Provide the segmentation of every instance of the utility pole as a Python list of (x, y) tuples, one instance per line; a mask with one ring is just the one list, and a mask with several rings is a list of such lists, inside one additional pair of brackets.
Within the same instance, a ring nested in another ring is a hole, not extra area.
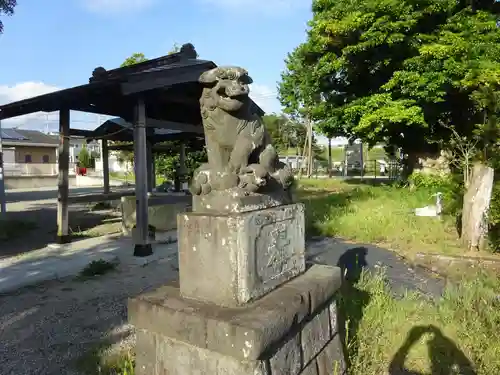
[(309, 135), (308, 154), (308, 178), (311, 178), (313, 171), (313, 164), (312, 145), (313, 134), (312, 129), (312, 123), (308, 117), (307, 122), (309, 130)]
[(3, 155), (2, 138), (2, 134), (1, 119), (0, 122), (0, 220), (2, 220), (6, 219), (6, 203), (5, 186), (4, 177), (5, 175), (4, 170)]
[(300, 164), (299, 169), (298, 179), (300, 180), (302, 175), (302, 170), (304, 166), (304, 164), (306, 160), (306, 154), (308, 149), (309, 135), (309, 124), (307, 118), (306, 121), (306, 135), (303, 148), (301, 157), (302, 157)]

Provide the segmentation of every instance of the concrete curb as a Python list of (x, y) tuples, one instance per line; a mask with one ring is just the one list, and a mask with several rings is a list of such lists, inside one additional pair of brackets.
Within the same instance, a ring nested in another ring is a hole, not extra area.
[(414, 260), (417, 264), (430, 270), (435, 273), (443, 275), (443, 269), (456, 265), (460, 265), (491, 269), (493, 270), (500, 271), (500, 259), (496, 259), (483, 257), (477, 257), (461, 256), (447, 255), (428, 253), (417, 253)]

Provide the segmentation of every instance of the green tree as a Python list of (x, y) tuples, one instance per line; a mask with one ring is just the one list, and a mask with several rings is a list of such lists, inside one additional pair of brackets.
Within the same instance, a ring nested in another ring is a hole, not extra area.
[(273, 113), (268, 115), (263, 115), (263, 122), (273, 141), (273, 143), (279, 152), (289, 151), (291, 149), (295, 149), (297, 154), (300, 154), (305, 142), (307, 132), (304, 124), (288, 117), (283, 114), (277, 114)]
[(78, 155), (78, 163), (79, 167), (86, 168), (90, 168), (93, 166), (91, 154), (89, 152), (85, 144), (84, 144)]
[(360, 138), (370, 146), (383, 142), (391, 148), (402, 148), (412, 161), (417, 153), (436, 150), (446, 145), (451, 125), (461, 136), (480, 137), (485, 156), (491, 153), (498, 134), (497, 108), (500, 79), (500, 34), (497, 27), (497, 15), (500, 4), (494, 1), (417, 0), (314, 0), (313, 13), (306, 41), (289, 54), (279, 87), (280, 99), (288, 112), (296, 116), (308, 115), (320, 125), (315, 129), (326, 135), (342, 135), (352, 138)]
[[(0, 15), (5, 15), (9, 16), (13, 15), (15, 6), (17, 5), (17, 1), (15, 0), (0, 0)], [(0, 34), (3, 33), (3, 24), (0, 20)]]
[(124, 62), (120, 65), (120, 67), (124, 67), (134, 65), (139, 63), (144, 62), (148, 60), (143, 53), (133, 53), (130, 57), (126, 58)]

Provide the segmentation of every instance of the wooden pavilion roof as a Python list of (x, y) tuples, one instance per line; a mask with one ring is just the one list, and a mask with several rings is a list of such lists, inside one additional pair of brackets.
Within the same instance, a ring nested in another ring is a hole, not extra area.
[[(109, 115), (123, 118), (129, 122), (133, 122), (135, 105), (138, 95), (144, 98), (148, 118), (173, 122), (180, 124), (189, 124), (201, 127), (201, 118), (199, 104), (202, 88), (198, 80), (199, 76), (204, 72), (217, 66), (211, 61), (198, 59), (194, 47), (190, 44), (184, 44), (179, 52), (164, 56), (131, 66), (109, 70), (99, 67), (94, 70), (87, 84), (50, 93), (0, 106), (0, 120), (41, 111), (50, 112), (65, 109)], [(167, 123), (157, 123), (154, 127), (168, 128)], [(265, 113), (254, 103), (257, 110), (262, 114)]]
[[(116, 142), (133, 142), (133, 125), (120, 118), (114, 118), (103, 122), (100, 126), (93, 130), (74, 129), (70, 129), (70, 135), (85, 137), (89, 143), (91, 140), (104, 139)], [(181, 140), (186, 141), (192, 141), (197, 144), (204, 144), (204, 136), (203, 131), (196, 132), (190, 131), (183, 131), (178, 129), (173, 130), (166, 127), (177, 128), (183, 125), (177, 123), (166, 123), (166, 125), (159, 127), (148, 126), (147, 133), (148, 139), (153, 143), (159, 143), (167, 141)], [(192, 130), (188, 124), (186, 124), (187, 130)]]

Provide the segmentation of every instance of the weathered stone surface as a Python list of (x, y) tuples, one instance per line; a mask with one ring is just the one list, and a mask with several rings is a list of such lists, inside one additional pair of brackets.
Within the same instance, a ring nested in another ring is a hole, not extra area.
[(203, 73), (198, 80), (203, 86), (203, 91), (200, 100), (201, 115), (204, 129), (208, 163), (201, 166), (194, 172), (191, 189), (192, 195), (208, 195), (215, 191), (225, 191), (236, 188), (244, 192), (253, 193), (267, 189), (284, 191), (290, 189), (293, 184), (293, 175), (289, 167), (280, 161), (269, 134), (265, 129), (261, 114), (249, 97), (249, 85), (252, 81), (246, 70), (238, 67), (218, 67)]
[(261, 297), (285, 282), (302, 273), (305, 269), (304, 206), (299, 203), (274, 208), (231, 215), (214, 215), (194, 213), (188, 213), (178, 216), (179, 268), (181, 293), (184, 297), (226, 306), (238, 306)]
[(340, 288), (342, 279), (340, 267), (318, 267), (314, 266), (307, 270), (306, 278), (299, 278), (292, 280), (285, 285), (284, 286), (285, 288), (290, 287), (294, 289), (302, 291), (302, 295), (309, 305), (309, 313), (312, 313), (318, 310), (324, 302), (330, 299), (336, 291)]
[(136, 358), (135, 369), (136, 375), (150, 375), (156, 373), (156, 336), (148, 334), (148, 332), (141, 329), (138, 329), (136, 333)]
[[(148, 198), (148, 223), (160, 232), (177, 229), (177, 215), (183, 212), (187, 212), (191, 210), (191, 197), (183, 196), (155, 195), (150, 195)], [(136, 224), (136, 204), (135, 197), (121, 197), (122, 223), (122, 232), (126, 235), (132, 235), (133, 228)]]
[(271, 191), (265, 194), (253, 193), (242, 194), (243, 192), (236, 190), (228, 190), (221, 192), (215, 191), (207, 195), (193, 196), (193, 212), (204, 213), (240, 213), (266, 209), (283, 205), (291, 204), (293, 200), (290, 192)]
[[(306, 366), (300, 374), (301, 375), (318, 375), (318, 370), (316, 361), (313, 361)], [(333, 374), (331, 375), (335, 375), (337, 374)]]
[(462, 225), (461, 238), (464, 245), (467, 249), (472, 251), (483, 250), (487, 244), (488, 224), (488, 212), (490, 205), (491, 198), (494, 180), (494, 170), (490, 167), (478, 163), (474, 165), (469, 185), (463, 199), (462, 220)]
[(335, 299), (329, 306), (330, 323), (331, 335), (333, 336), (339, 332), (338, 321), (337, 305), (337, 301)]
[[(165, 337), (154, 333), (142, 330), (140, 334), (139, 346), (146, 343), (147, 347), (150, 352), (138, 359), (136, 369), (138, 375), (185, 375), (189, 374), (240, 375), (269, 375), (268, 365), (265, 361), (253, 360), (244, 360), (227, 356)], [(146, 364), (146, 358), (153, 362)]]
[(317, 356), (316, 360), (318, 367), (318, 375), (342, 375), (346, 373), (346, 366), (344, 354), (342, 345), (340, 340), (340, 336), (337, 334), (331, 339), (323, 350)]
[[(304, 293), (308, 288), (312, 291), (331, 289), (322, 294), (326, 298), (321, 305), (327, 306), (340, 286), (340, 268), (321, 265), (315, 265), (298, 277), (256, 301), (240, 308), (229, 308), (182, 298), (176, 285), (168, 285), (133, 299), (129, 300), (129, 320), (138, 330), (142, 329), (202, 348), (244, 360), (257, 360), (268, 352), (270, 357), (276, 356), (275, 361), (281, 361), (280, 342), (286, 337), (293, 338), (298, 335), (303, 324), (310, 319), (310, 300), (304, 297)], [(316, 335), (321, 339), (325, 335), (330, 336), (330, 327), (328, 307), (321, 311), (317, 317), (306, 323), (302, 337), (302, 348), (311, 343), (312, 347), (306, 349), (310, 360), (319, 346), (310, 342)], [(290, 351), (289, 358), (296, 358)], [(322, 328), (326, 333), (317, 332)], [(331, 279), (338, 279), (334, 284)]]
[(313, 360), (314, 358), (322, 349), (331, 338), (330, 324), (330, 320), (328, 308), (323, 310), (304, 326), (301, 336), (302, 336), (301, 341), (304, 363), (306, 364)]
[(283, 344), (278, 350), (270, 359), (270, 367), (272, 375), (297, 375), (301, 373), (303, 368), (300, 339), (300, 335), (298, 334)]

